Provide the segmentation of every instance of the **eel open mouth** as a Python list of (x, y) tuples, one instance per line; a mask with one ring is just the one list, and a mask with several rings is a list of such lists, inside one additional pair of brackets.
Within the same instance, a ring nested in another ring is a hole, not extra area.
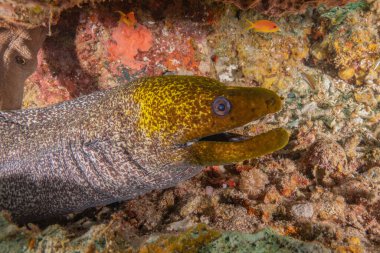
[[(240, 134), (233, 132), (220, 132), (222, 133), (218, 133), (202, 137), (188, 141), (185, 143), (181, 145), (186, 147), (194, 145), (196, 143), (208, 143), (206, 142), (215, 143), (236, 143), (249, 140), (250, 139), (254, 137), (255, 136), (245, 135)], [(242, 129), (239, 127), (235, 129), (231, 129), (230, 131), (238, 130)]]
[(247, 140), (252, 138), (252, 136), (247, 136), (234, 133), (224, 132), (222, 133), (221, 133), (204, 137), (199, 139), (198, 141), (206, 141), (223, 142), (237, 142)]

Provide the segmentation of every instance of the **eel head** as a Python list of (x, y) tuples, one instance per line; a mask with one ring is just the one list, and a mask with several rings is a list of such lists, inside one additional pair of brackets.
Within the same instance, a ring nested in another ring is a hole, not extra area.
[(180, 150), (188, 165), (219, 165), (237, 162), (271, 153), (282, 148), (288, 143), (289, 135), (285, 129), (279, 128), (254, 136), (245, 136), (229, 132), (240, 128), (252, 121), (272, 113), (278, 112), (281, 108), (281, 99), (276, 93), (267, 89), (255, 87), (235, 87), (227, 86), (213, 79), (196, 76), (166, 76), (148, 80), (145, 84), (138, 87), (135, 93), (135, 101), (140, 105), (139, 128), (144, 130), (145, 135), (158, 136), (162, 144), (164, 141), (170, 150)]

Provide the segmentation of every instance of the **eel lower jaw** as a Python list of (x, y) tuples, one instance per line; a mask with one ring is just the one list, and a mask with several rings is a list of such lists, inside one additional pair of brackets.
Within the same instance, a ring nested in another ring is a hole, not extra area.
[(268, 154), (283, 148), (288, 142), (289, 138), (289, 134), (284, 128), (277, 128), (255, 136), (245, 136), (227, 132), (208, 136), (186, 143), (186, 147), (191, 155), (190, 163), (200, 165), (216, 165), (229, 164), (246, 160)]

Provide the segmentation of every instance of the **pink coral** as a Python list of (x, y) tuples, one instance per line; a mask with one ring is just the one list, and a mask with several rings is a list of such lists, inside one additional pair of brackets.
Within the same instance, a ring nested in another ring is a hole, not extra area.
[(152, 34), (149, 29), (142, 25), (137, 24), (134, 26), (129, 26), (123, 22), (119, 22), (117, 27), (112, 30), (112, 39), (109, 43), (108, 50), (110, 60), (113, 61), (120, 60), (122, 64), (132, 69), (139, 70), (144, 67), (144, 63), (135, 59), (135, 58), (139, 51), (148, 51), (152, 46), (153, 39)]

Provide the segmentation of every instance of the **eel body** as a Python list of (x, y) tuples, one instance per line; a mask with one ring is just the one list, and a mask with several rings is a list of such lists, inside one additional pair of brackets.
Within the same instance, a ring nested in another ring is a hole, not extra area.
[(285, 146), (288, 140), (288, 134), (282, 127), (253, 137), (228, 134), (226, 131), (243, 126), (251, 121), (271, 113), (277, 112), (281, 107), (281, 100), (274, 92), (261, 88), (229, 87), (215, 80), (203, 77), (181, 76), (166, 76), (140, 79), (131, 83), (45, 108), (0, 112), (0, 209), (9, 209), (16, 221), (25, 222), (83, 210), (90, 207), (108, 204), (117, 201), (130, 199), (155, 189), (162, 189), (170, 187), (197, 174), (205, 165), (228, 164), (270, 153)]

